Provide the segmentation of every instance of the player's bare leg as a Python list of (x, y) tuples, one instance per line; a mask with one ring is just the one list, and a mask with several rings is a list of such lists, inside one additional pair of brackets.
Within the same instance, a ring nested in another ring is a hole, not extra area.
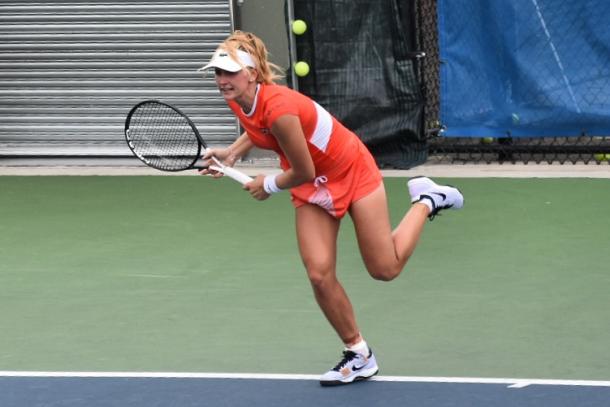
[(336, 276), (336, 257), (337, 237), (340, 225), (340, 221), (330, 215), (319, 206), (306, 204), (296, 209), (296, 226), (298, 243), (301, 256), (317, 301), (324, 314), (343, 342), (348, 345), (358, 340), (360, 336), (352, 305), (345, 291)]
[(371, 276), (377, 279), (386, 281), (391, 280), (398, 276), (414, 251), (421, 235), (430, 210), (424, 204), (416, 203), (410, 208), (393, 232), (391, 229), (384, 184), (370, 194), (352, 204), (350, 212), (355, 228), (359, 246), (364, 262)]
[(383, 184), (367, 196), (353, 203), (350, 212), (354, 224), (361, 253), (368, 271), (374, 278), (386, 281), (396, 278), (401, 272), (414, 251), (423, 231), (426, 220), (437, 214), (440, 210), (452, 208), (457, 209), (463, 207), (463, 195), (454, 187), (438, 185), (428, 178), (420, 177), (409, 181), (409, 189), (413, 203), (397, 227), (391, 232), (386, 196)]
[(371, 350), (360, 334), (350, 300), (336, 277), (336, 244), (340, 221), (331, 216), (322, 208), (312, 205), (305, 205), (297, 208), (297, 236), (301, 253), (317, 302), (327, 318), (345, 345), (341, 360), (331, 369), (321, 376), (320, 384), (324, 386), (331, 386), (351, 383), (355, 381), (367, 379), (377, 374), (378, 370), (376, 359)]

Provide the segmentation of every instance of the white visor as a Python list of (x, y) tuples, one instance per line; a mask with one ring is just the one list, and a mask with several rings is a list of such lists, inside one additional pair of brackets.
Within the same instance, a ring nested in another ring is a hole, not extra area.
[(218, 68), (230, 72), (239, 72), (244, 66), (255, 68), (256, 66), (251, 55), (246, 52), (241, 50), (237, 50), (238, 61), (234, 60), (226, 50), (218, 49), (214, 54), (208, 64), (198, 70), (206, 70), (212, 68)]

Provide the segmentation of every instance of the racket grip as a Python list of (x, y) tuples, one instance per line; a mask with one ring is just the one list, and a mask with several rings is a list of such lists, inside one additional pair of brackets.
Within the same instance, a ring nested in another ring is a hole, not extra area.
[(252, 181), (253, 181), (253, 178), (234, 168), (230, 167), (225, 167), (221, 169), (223, 173), (243, 185)]

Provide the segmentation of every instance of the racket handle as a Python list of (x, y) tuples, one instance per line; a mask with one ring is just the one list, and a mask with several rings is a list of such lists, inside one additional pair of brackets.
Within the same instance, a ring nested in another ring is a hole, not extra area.
[(234, 168), (230, 167), (224, 167), (222, 168), (214, 166), (209, 167), (214, 170), (219, 171), (233, 179), (243, 185), (252, 181), (253, 181), (253, 178)]

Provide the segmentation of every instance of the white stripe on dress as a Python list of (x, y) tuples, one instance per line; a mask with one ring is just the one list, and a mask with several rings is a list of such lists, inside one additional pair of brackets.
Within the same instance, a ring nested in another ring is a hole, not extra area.
[(332, 117), (325, 109), (315, 102), (313, 102), (316, 109), (317, 115), (317, 121), (316, 126), (312, 135), (310, 142), (317, 147), (320, 151), (326, 152), (332, 131), (333, 122)]

